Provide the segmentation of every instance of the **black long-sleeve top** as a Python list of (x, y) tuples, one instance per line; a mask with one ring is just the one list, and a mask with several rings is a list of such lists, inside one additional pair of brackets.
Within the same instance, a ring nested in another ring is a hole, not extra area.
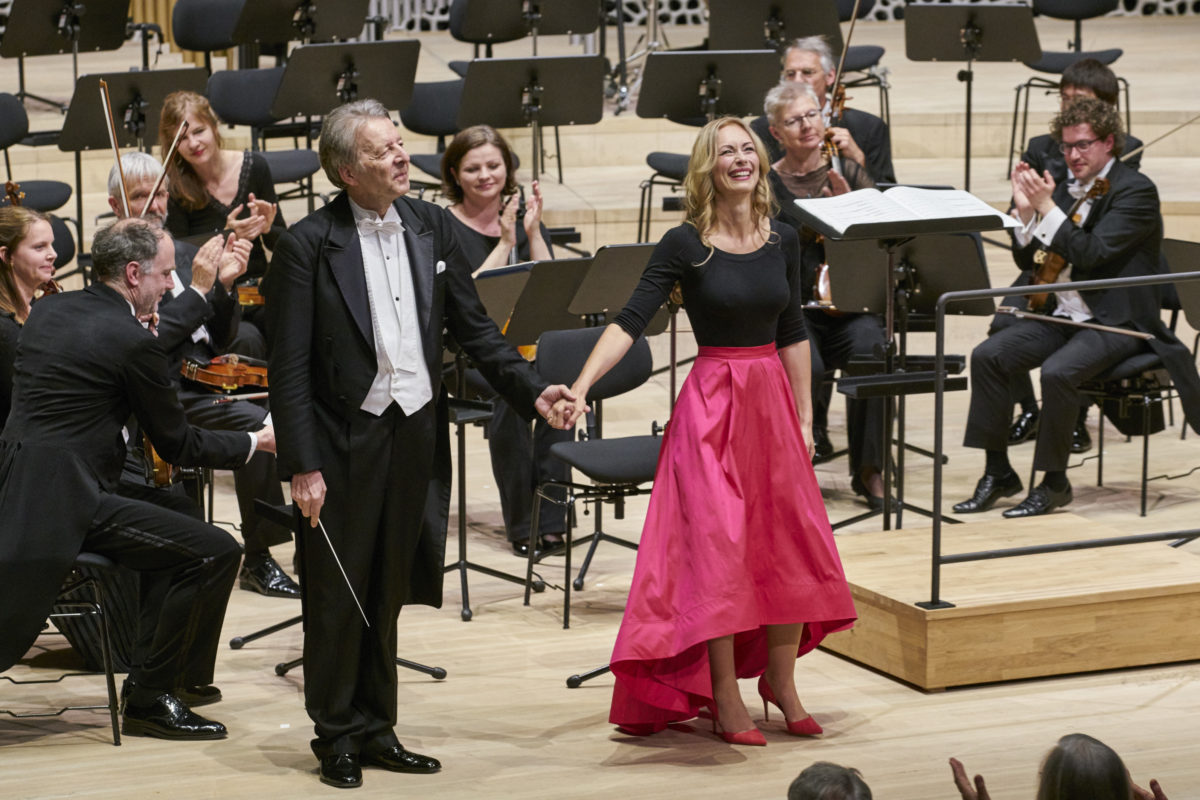
[(614, 322), (636, 339), (669, 295), (676, 282), (681, 284), (683, 299), (699, 346), (740, 347), (759, 346), (773, 342), (780, 348), (808, 339), (804, 322), (800, 272), (800, 245), (795, 229), (772, 220), (770, 241), (754, 252), (739, 255), (705, 247), (694, 227), (685, 223), (667, 232), (657, 245), (635, 291)]

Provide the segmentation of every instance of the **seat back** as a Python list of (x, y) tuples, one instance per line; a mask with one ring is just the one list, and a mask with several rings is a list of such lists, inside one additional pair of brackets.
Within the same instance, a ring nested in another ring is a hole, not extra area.
[(1034, 13), (1058, 19), (1079, 21), (1105, 15), (1117, 9), (1121, 0), (1033, 0), (1032, 5)]
[(233, 32), (246, 0), (177, 0), (172, 12), (172, 35), (177, 45), (183, 49), (200, 52), (208, 52), (224, 50), (234, 47)]
[(523, 3), (519, 0), (452, 0), (449, 11), (449, 30), (452, 37), (457, 40), (477, 45), (482, 44), (489, 45), (522, 39), (528, 34), (522, 14)]
[(458, 133), (457, 118), (465, 80), (459, 79), (446, 81), (415, 83), (409, 105), (401, 111), (400, 118), (405, 128), (411, 131), (422, 135), (439, 137), (439, 153), (444, 149), (444, 137)]
[(258, 130), (273, 124), (276, 120), (270, 110), (282, 80), (285, 67), (227, 70), (216, 72), (208, 80), (207, 95), (214, 111), (223, 122), (234, 125), (246, 125)]
[(29, 132), (29, 123), (27, 113), (20, 99), (9, 93), (0, 93), (0, 148), (6, 151), (9, 147), (20, 142)]
[[(1174, 239), (1164, 239), (1162, 250), (1172, 273), (1200, 271), (1200, 243), (1191, 242)], [(1180, 282), (1175, 286), (1180, 306), (1189, 325), (1195, 330), (1200, 331), (1200, 282), (1196, 281)]]
[[(538, 340), (537, 365), (539, 375), (552, 383), (572, 384), (579, 374), (605, 327), (593, 327), (573, 330), (546, 331)], [(626, 355), (590, 388), (588, 401), (601, 400), (627, 392), (642, 385), (650, 377), (652, 370), (652, 358), (646, 337), (638, 337)]]
[[(855, 0), (837, 0), (838, 15), (841, 22), (849, 22), (854, 12)], [(875, 0), (863, 0), (859, 4), (858, 19), (865, 18), (871, 11), (875, 4)]]

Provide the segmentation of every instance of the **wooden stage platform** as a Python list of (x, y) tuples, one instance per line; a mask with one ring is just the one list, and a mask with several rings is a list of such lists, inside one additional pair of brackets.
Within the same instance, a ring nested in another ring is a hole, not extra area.
[[(854, 629), (825, 639), (825, 648), (926, 690), (930, 689), (1200, 659), (1200, 639), (1178, 635), (1200, 622), (1200, 577), (1193, 554), (1156, 542), (969, 562), (942, 566), (940, 599), (954, 607), (928, 610), (915, 604), (930, 599), (931, 530), (908, 528), (839, 538), (838, 544), (859, 615)], [(1029, 520), (993, 520), (942, 527), (942, 552), (948, 554), (1121, 536), (1124, 532), (1070, 513)]]

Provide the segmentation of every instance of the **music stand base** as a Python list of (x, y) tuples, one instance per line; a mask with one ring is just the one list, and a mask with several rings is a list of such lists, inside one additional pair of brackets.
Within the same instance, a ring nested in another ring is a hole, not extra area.
[(607, 664), (601, 667), (593, 669), (583, 673), (570, 676), (566, 680), (567, 687), (572, 689), (577, 688), (587, 681), (607, 673), (611, 671), (611, 665)]
[[(444, 668), (435, 666), (432, 667), (396, 656), (395, 661), (396, 665), (428, 675), (438, 680), (446, 679), (448, 673)], [(282, 662), (273, 667), (277, 676), (283, 676), (296, 666), (302, 665), (304, 658), (299, 658), (286, 662)]]

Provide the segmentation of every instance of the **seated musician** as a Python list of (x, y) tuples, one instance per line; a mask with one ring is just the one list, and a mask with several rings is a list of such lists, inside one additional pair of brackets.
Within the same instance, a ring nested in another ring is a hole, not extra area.
[[(1117, 160), (1125, 142), (1117, 108), (1099, 99), (1080, 98), (1063, 109), (1052, 122), (1051, 131), (1063, 154), (1072, 179), (1062, 183), (1022, 162), (1014, 171), (1011, 180), (1016, 217), (1026, 226), (1016, 233), (1015, 254), (1023, 268), (1034, 269), (1036, 252), (1044, 251), (1061, 256), (1066, 265), (1057, 276), (1041, 275), (1048, 282), (1154, 275), (1159, 269), (1162, 223), (1157, 189), (1148, 178)], [(986, 451), (985, 471), (972, 497), (954, 506), (956, 513), (980, 512), (1024, 489), (1007, 458), (1011, 403), (1008, 388), (1014, 375), (1041, 366), (1042, 409), (1033, 466), (1045, 476), (1020, 504), (1003, 512), (1006, 518), (1041, 515), (1072, 502), (1073, 494), (1066, 472), (1074, 423), (1081, 403), (1080, 384), (1144, 349), (1146, 343), (1133, 336), (1041, 320), (1019, 319), (975, 348), (971, 358), (971, 400), (963, 444)], [(1200, 421), (1200, 383), (1189, 353), (1166, 329), (1160, 318), (1160, 293), (1154, 286), (1050, 294), (1043, 311), (1066, 322), (1096, 323), (1154, 334), (1148, 345), (1162, 358), (1179, 390), (1186, 415), (1195, 428)], [(1073, 217), (1066, 213), (1080, 200)]]
[[(1118, 79), (1109, 68), (1095, 59), (1082, 59), (1064, 70), (1060, 84), (1060, 111), (1078, 97), (1098, 98), (1116, 107), (1118, 100)], [(1010, 429), (1009, 444), (1017, 444), (1028, 440), (1036, 434), (1038, 422), (1038, 407), (1029, 373), (1015, 375), (1011, 389), (1013, 401), (1021, 408)], [(1058, 143), (1048, 132), (1031, 138), (1020, 159), (1039, 174), (1047, 170), (1057, 184), (1067, 179), (1068, 172), (1065, 160), (1058, 147)], [(1071, 453), (1082, 453), (1091, 449), (1091, 439), (1086, 424), (1087, 410), (1090, 404), (1085, 403), (1081, 408), (1072, 434)], [(1001, 330), (1016, 319), (1011, 315), (999, 314), (994, 317), (989, 333)], [(1126, 133), (1124, 151), (1130, 153), (1141, 147), (1142, 142)], [(1025, 308), (1026, 300), (1022, 295), (1003, 299), (1003, 305)], [(1126, 166), (1139, 169), (1141, 157), (1139, 152), (1123, 160)], [(1013, 285), (1026, 285), (1031, 277), (1028, 271), (1024, 271)]]
[(56, 255), (53, 246), (54, 238), (48, 216), (26, 207), (9, 205), (0, 207), (0, 424), (7, 418), (10, 405), (15, 357), (20, 331), (28, 317), (32, 303), (52, 280)]
[[(834, 170), (822, 151), (825, 129), (816, 92), (804, 82), (782, 82), (768, 93), (764, 105), (772, 139), (782, 146), (783, 156), (773, 164), (769, 174), (772, 190), (780, 208), (777, 218), (794, 226), (800, 235), (802, 247), (802, 290), (805, 298), (813, 298), (818, 266), (825, 261), (823, 245), (814, 231), (804, 226), (793, 201), (797, 198), (834, 195), (875, 185), (868, 174), (853, 161), (843, 161), (844, 175)], [(808, 308), (804, 317), (810, 340), (813, 397), (821, 395), (825, 370), (843, 367), (856, 355), (872, 357), (886, 340), (879, 316), (872, 314), (831, 313), (819, 308)], [(882, 508), (883, 494), (882, 477), (885, 402), (884, 398), (867, 400), (847, 399), (847, 427), (852, 488), (873, 508)]]
[(225, 726), (195, 714), (174, 693), (184, 680), (210, 684), (226, 605), (240, 555), (240, 546), (226, 532), (189, 516), (115, 494), (126, 449), (121, 429), (132, 413), (170, 463), (229, 469), (244, 464), (256, 450), (274, 451), (274, 432), (270, 426), (256, 433), (208, 431), (188, 425), (168, 373), (166, 352), (146, 324), (172, 282), (175, 246), (159, 225), (130, 218), (96, 232), (92, 248), (95, 283), (81, 291), (61, 293), (36, 301), (21, 334), (16, 358), (12, 409), (0, 438), (0, 511), (7, 524), (0, 542), (0, 672), (23, 656), (36, 636), (77, 553), (95, 552), (140, 572), (148, 571), (167, 582), (151, 644), (142, 664), (132, 668), (123, 713), (125, 734), (184, 739), (225, 738)]
[[(240, 314), (234, 283), (245, 271), (251, 243), (238, 238), (216, 236), (201, 248), (183, 241), (176, 241), (174, 284), (161, 303), (158, 336), (171, 361), (169, 368), (189, 423), (212, 430), (253, 431), (262, 428), (269, 414), (264, 406), (250, 400), (214, 405), (215, 393), (207, 386), (180, 376), (180, 365), (186, 358), (205, 362), (224, 352), (237, 333)], [(299, 588), (271, 556), (269, 546), (290, 541), (290, 531), (260, 516), (255, 509), (255, 498), (279, 506), (285, 502), (272, 453), (259, 452), (233, 473), (246, 552), (239, 576), (239, 587), (269, 596), (299, 599)], [(162, 222), (167, 214), (168, 187), (165, 179), (153, 198), (150, 194), (163, 169), (153, 156), (133, 151), (121, 157), (131, 214), (137, 217), (148, 204), (145, 216)], [(124, 217), (119, 176), (114, 165), (108, 178), (109, 204), (118, 217)], [(215, 267), (193, 268), (211, 260)]]
[[(837, 65), (825, 36), (809, 36), (792, 41), (782, 55), (781, 82), (801, 82), (810, 85), (816, 94), (825, 125), (829, 126), (843, 159), (854, 162), (864, 169), (875, 182), (896, 182), (892, 163), (890, 139), (886, 123), (876, 115), (855, 108), (843, 108), (840, 117), (834, 113), (831, 104)], [(751, 127), (767, 147), (772, 163), (782, 158), (782, 149), (769, 132), (770, 120), (765, 116), (752, 121)]]

